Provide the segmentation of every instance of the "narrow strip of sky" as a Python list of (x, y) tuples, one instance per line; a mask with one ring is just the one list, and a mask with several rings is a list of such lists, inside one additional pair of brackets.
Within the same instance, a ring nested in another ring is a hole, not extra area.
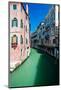
[[(45, 18), (45, 17), (48, 13), (52, 6), (51, 4), (34, 4), (30, 3), (28, 4), (29, 10), (29, 16), (30, 18), (31, 30), (29, 31), (34, 32), (35, 31), (40, 22), (42, 22)], [(25, 3), (24, 6), (26, 5)]]

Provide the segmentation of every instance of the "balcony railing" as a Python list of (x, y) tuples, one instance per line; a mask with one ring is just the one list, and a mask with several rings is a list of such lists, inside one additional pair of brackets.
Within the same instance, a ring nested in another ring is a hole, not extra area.
[(12, 48), (16, 49), (17, 45), (17, 43), (11, 43)]

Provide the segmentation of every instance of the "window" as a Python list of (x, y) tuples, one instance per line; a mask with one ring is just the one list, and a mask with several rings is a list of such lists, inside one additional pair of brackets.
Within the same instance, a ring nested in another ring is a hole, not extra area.
[(21, 28), (23, 28), (23, 22), (21, 18)]
[(12, 27), (18, 27), (18, 21), (15, 17), (12, 21)]
[(26, 44), (28, 44), (28, 41), (26, 37)]
[(22, 13), (22, 6), (20, 8)]
[(17, 8), (17, 7), (14, 3), (13, 8), (15, 11)]
[(26, 33), (27, 31), (27, 25), (26, 27)]
[(29, 47), (26, 48), (29, 49)]
[(26, 16), (26, 21), (27, 19), (27, 14)]
[(23, 44), (23, 39), (22, 34), (20, 38), (20, 43)]
[(15, 34), (14, 36), (13, 34), (11, 44), (12, 48), (16, 49), (18, 42), (18, 38)]
[(41, 35), (39, 35), (39, 40), (41, 37)]
[(42, 30), (42, 28), (39, 29)]
[(21, 57), (22, 55), (22, 48), (21, 50)]
[(43, 28), (44, 30), (44, 25)]
[(48, 33), (45, 37), (46, 40), (49, 40), (49, 35)]
[(53, 38), (53, 44), (57, 43), (56, 42), (55, 38), (54, 40)]
[(45, 33), (45, 31), (43, 31), (43, 36)]

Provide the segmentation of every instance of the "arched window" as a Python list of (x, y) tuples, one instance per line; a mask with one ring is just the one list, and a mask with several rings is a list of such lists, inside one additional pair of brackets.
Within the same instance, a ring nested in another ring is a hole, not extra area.
[(12, 27), (18, 27), (18, 21), (15, 17), (12, 21)]
[(18, 37), (15, 35), (12, 36), (11, 44), (12, 48), (16, 49), (15, 48), (17, 47), (18, 41)]
[(21, 34), (20, 39), (20, 43), (23, 44), (23, 38)]
[(21, 18), (21, 28), (23, 28), (23, 20)]

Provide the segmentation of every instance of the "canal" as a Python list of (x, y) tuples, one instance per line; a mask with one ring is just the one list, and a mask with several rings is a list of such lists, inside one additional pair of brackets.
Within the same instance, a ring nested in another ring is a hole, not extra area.
[(38, 86), (41, 85), (39, 86), (46, 85), (55, 85), (59, 84), (59, 67), (58, 63), (59, 62), (55, 63), (56, 59), (55, 58), (51, 56), (46, 54), (47, 53), (44, 53), (41, 51), (35, 49), (31, 49), (31, 51), (30, 55), (25, 61), (22, 65), (21, 65), (15, 70), (11, 73), (10, 74), (10, 78), (9, 83), (10, 81), (10, 87), (18, 87), (22, 86), (20, 87), (25, 86), (36, 86), (34, 85)]

